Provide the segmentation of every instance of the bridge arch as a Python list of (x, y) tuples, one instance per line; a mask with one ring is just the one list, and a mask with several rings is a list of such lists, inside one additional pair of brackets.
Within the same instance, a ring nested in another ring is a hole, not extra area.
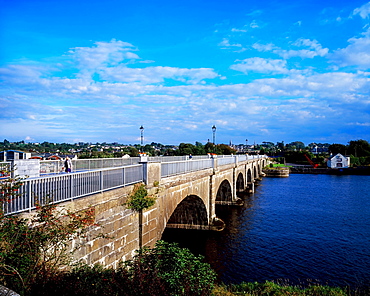
[(230, 202), (233, 200), (232, 189), (232, 188), (229, 181), (227, 180), (223, 180), (219, 186), (216, 196), (216, 202)]
[(248, 187), (253, 181), (252, 170), (249, 168), (248, 168), (247, 173), (247, 177), (246, 179)]
[(182, 224), (185, 225), (208, 225), (208, 218), (206, 206), (201, 198), (195, 195), (189, 195), (182, 200), (177, 206), (167, 222), (167, 224), (178, 225)]
[(253, 179), (256, 180), (257, 179), (259, 175), (258, 174), (257, 166), (255, 164), (253, 167)]
[(237, 177), (236, 182), (236, 193), (245, 191), (245, 186), (246, 182), (245, 184), (243, 173), (240, 172)]

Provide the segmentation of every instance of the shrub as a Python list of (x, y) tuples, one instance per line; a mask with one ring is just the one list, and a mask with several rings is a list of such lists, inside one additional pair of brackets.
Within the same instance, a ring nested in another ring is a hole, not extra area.
[(119, 268), (122, 270), (127, 270), (131, 279), (141, 279), (140, 283), (136, 280), (133, 282), (148, 287), (143, 279), (149, 280), (149, 283), (153, 281), (158, 283), (157, 287), (161, 290), (149, 295), (180, 295), (193, 296), (200, 295), (205, 296), (210, 294), (216, 279), (216, 274), (210, 267), (208, 263), (203, 263), (203, 256), (194, 256), (188, 249), (180, 248), (176, 243), (167, 243), (162, 241), (158, 241), (153, 249), (143, 248), (131, 261), (127, 261)]
[(0, 219), (0, 283), (16, 291), (21, 294), (26, 294), (34, 283), (42, 281), (49, 278), (58, 272), (59, 268), (69, 264), (71, 259), (71, 251), (69, 245), (70, 240), (78, 236), (83, 236), (86, 231), (86, 227), (94, 223), (94, 209), (90, 209), (86, 211), (76, 214), (65, 210), (60, 212), (55, 205), (37, 205), (35, 218), (25, 219), (15, 216), (2, 216)]
[(77, 265), (70, 271), (60, 272), (50, 276), (46, 281), (35, 283), (30, 295), (35, 296), (45, 296), (49, 295), (58, 296), (83, 296), (87, 295), (112, 296), (184, 296), (210, 296), (216, 276), (208, 264), (202, 261), (203, 257), (194, 256), (188, 249), (182, 249), (176, 244), (172, 244), (159, 241), (153, 249), (145, 248), (141, 249), (133, 259), (129, 261), (123, 262), (117, 270), (110, 268), (105, 268), (99, 265), (91, 266), (84, 264)]
[(126, 203), (125, 204), (128, 208), (136, 211), (139, 212), (145, 209), (149, 208), (155, 204), (156, 198), (153, 196), (149, 196), (144, 184), (140, 183), (142, 184), (135, 184), (134, 189), (131, 194), (130, 194)]

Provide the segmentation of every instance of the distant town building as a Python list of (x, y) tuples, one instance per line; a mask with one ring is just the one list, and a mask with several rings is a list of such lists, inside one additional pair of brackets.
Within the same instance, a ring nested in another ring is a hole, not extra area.
[(327, 166), (330, 168), (348, 168), (350, 165), (350, 157), (346, 157), (339, 153), (334, 156), (331, 157), (327, 162)]
[(0, 154), (0, 161), (7, 161), (23, 159), (28, 159), (31, 157), (31, 153), (29, 153), (22, 151), (12, 150), (9, 150), (5, 151), (1, 151)]
[(33, 159), (48, 160), (65, 160), (67, 156), (71, 159), (73, 160), (79, 158), (75, 155), (64, 155), (57, 153), (44, 153), (40, 154), (36, 154), (29, 158)]
[(311, 147), (310, 152), (316, 155), (317, 154), (328, 153), (329, 151), (328, 147), (320, 146), (314, 145), (316, 146)]

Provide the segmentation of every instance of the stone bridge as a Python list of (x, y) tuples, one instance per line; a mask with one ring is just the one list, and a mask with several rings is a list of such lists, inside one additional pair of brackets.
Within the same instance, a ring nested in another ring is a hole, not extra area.
[[(75, 254), (75, 259), (84, 261), (89, 264), (99, 263), (105, 266), (116, 267), (121, 260), (131, 259), (140, 246), (147, 246), (151, 247), (160, 239), (166, 227), (207, 230), (222, 230), (225, 223), (216, 217), (216, 205), (239, 205), (244, 202), (238, 197), (238, 193), (243, 192), (253, 193), (256, 182), (263, 176), (262, 168), (269, 164), (266, 156), (246, 157), (242, 158), (234, 156), (226, 158), (212, 158), (207, 160), (210, 164), (204, 168), (180, 173), (168, 173), (174, 166), (183, 165), (196, 165), (197, 160), (191, 160), (176, 163), (150, 162), (142, 161), (140, 165), (143, 172), (142, 180), (146, 185), (149, 194), (157, 196), (155, 205), (141, 213), (130, 210), (124, 205), (133, 189), (134, 185), (132, 184), (90, 194), (80, 198), (75, 198), (59, 204), (77, 212), (91, 207), (95, 209), (95, 221), (100, 226), (90, 226), (87, 238), (72, 241), (72, 246), (84, 244)], [(109, 237), (99, 237), (98, 233), (103, 233)], [(67, 183), (76, 185), (77, 180)]]

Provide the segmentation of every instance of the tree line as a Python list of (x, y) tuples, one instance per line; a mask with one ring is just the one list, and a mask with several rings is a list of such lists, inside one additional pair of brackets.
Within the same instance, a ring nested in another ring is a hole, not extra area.
[[(290, 143), (278, 142), (276, 144), (272, 142), (262, 142), (261, 144), (249, 145), (240, 144), (238, 145), (214, 144), (210, 142), (203, 144), (199, 142), (192, 143), (181, 143), (178, 145), (165, 145), (153, 142), (142, 146), (138, 144), (131, 145), (126, 145), (115, 143), (79, 143), (75, 144), (65, 143), (54, 143), (46, 142), (40, 143), (10, 142), (5, 139), (0, 145), (0, 151), (5, 150), (18, 150), (36, 153), (49, 153), (74, 154), (81, 158), (106, 158), (121, 157), (125, 155), (136, 157), (141, 153), (145, 153), (151, 156), (168, 156), (197, 155), (204, 155), (210, 153), (226, 155), (241, 153), (258, 154), (264, 154), (277, 157), (279, 156), (284, 157), (290, 162), (305, 161), (304, 154), (307, 154), (318, 162), (324, 162), (331, 154), (335, 156), (338, 152), (346, 156), (351, 156), (351, 163), (354, 165), (370, 165), (370, 145), (368, 141), (364, 140), (355, 140), (349, 141), (347, 145), (334, 143), (311, 143), (306, 146), (302, 141), (295, 141)], [(319, 153), (313, 153), (318, 146), (319, 148)]]

